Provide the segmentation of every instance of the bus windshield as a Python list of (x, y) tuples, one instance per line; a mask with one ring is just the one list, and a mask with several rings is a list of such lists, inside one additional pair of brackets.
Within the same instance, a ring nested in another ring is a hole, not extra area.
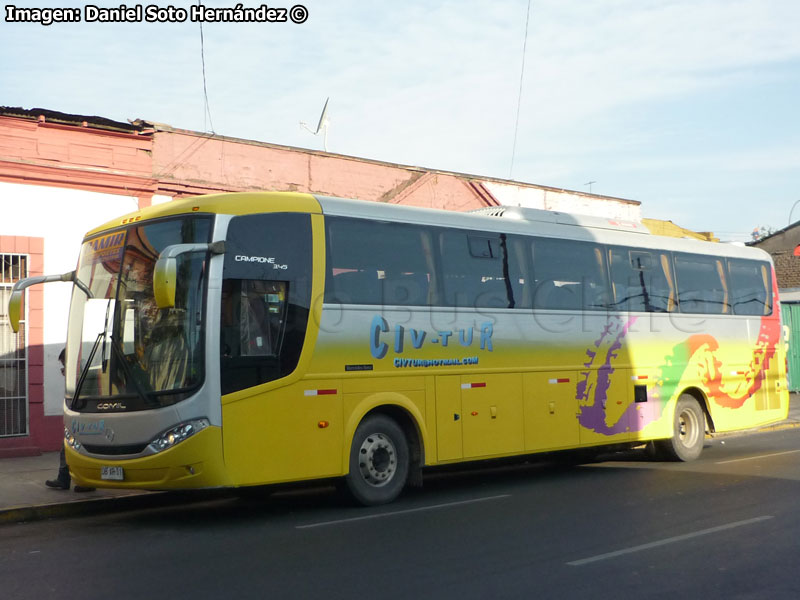
[(153, 271), (160, 252), (169, 245), (185, 243), (204, 243), (210, 241), (211, 219), (200, 215), (141, 224), (88, 239), (82, 246), (71, 303), (67, 341), (66, 386), (67, 402), (74, 411), (93, 412), (142, 410), (173, 404), (183, 399), (203, 381), (204, 295), (206, 284), (206, 253), (189, 253), (179, 257), (175, 307), (159, 310), (153, 295)]

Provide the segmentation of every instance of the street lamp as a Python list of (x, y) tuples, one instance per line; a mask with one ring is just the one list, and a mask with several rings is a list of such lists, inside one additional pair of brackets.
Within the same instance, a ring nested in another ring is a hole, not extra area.
[(589, 189), (589, 193), (592, 193), (592, 185), (597, 182), (593, 180), (594, 181), (590, 181), (584, 184), (586, 187), (587, 185)]

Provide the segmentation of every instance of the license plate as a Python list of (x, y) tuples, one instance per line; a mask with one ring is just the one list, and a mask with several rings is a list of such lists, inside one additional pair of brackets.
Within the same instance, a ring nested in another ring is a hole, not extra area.
[(123, 468), (118, 466), (101, 466), (101, 480), (109, 480), (120, 481), (124, 480), (124, 475)]

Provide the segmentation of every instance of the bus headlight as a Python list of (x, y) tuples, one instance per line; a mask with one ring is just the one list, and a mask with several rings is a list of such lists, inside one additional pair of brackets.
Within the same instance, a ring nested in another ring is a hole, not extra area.
[(200, 431), (201, 431), (210, 425), (208, 419), (203, 418), (196, 419), (179, 424), (163, 432), (150, 442), (149, 447), (155, 452), (160, 452), (169, 449)]
[(65, 427), (64, 434), (67, 445), (77, 451), (81, 449), (81, 444), (74, 436), (69, 429)]

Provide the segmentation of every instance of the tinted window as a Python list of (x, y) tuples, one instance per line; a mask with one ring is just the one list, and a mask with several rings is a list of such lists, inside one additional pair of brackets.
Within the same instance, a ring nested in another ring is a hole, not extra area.
[(223, 356), (267, 356), (275, 358), (281, 356), (288, 305), (288, 283), (283, 281), (273, 281), (226, 279), (223, 285), (223, 308), (221, 334), (221, 346)]
[(327, 279), (325, 295), (325, 302), (361, 304), (394, 305), (425, 305), (429, 303), (434, 292), (433, 263), (430, 235), (424, 228), (410, 225), (341, 218), (327, 218), (326, 223), (328, 251)]
[(460, 230), (443, 230), (438, 233), (438, 245), (441, 257), (444, 304), (450, 306), (505, 308), (513, 308), (520, 293), (524, 281), (513, 255), (509, 250), (509, 241), (506, 235), (489, 233), (472, 233)]
[(734, 313), (741, 315), (766, 315), (771, 313), (771, 269), (768, 263), (738, 259), (729, 259), (728, 264)]
[(686, 313), (721, 314), (729, 312), (728, 296), (722, 259), (697, 255), (675, 254), (675, 268), (678, 291), (680, 310)]
[(613, 306), (615, 310), (654, 312), (667, 312), (675, 308), (675, 295), (671, 284), (672, 280), (669, 271), (669, 256), (663, 253), (614, 247), (609, 250), (609, 264), (613, 296)]
[(551, 239), (534, 239), (533, 244), (534, 306), (538, 308), (576, 310), (602, 310), (607, 309), (609, 301), (603, 254), (600, 246), (591, 243)]
[(296, 367), (304, 342), (310, 304), (311, 278), (311, 251), (312, 245), (310, 215), (302, 214), (267, 214), (236, 217), (230, 222), (226, 244), (220, 324), (221, 386), (223, 394), (264, 383), (290, 374)]

